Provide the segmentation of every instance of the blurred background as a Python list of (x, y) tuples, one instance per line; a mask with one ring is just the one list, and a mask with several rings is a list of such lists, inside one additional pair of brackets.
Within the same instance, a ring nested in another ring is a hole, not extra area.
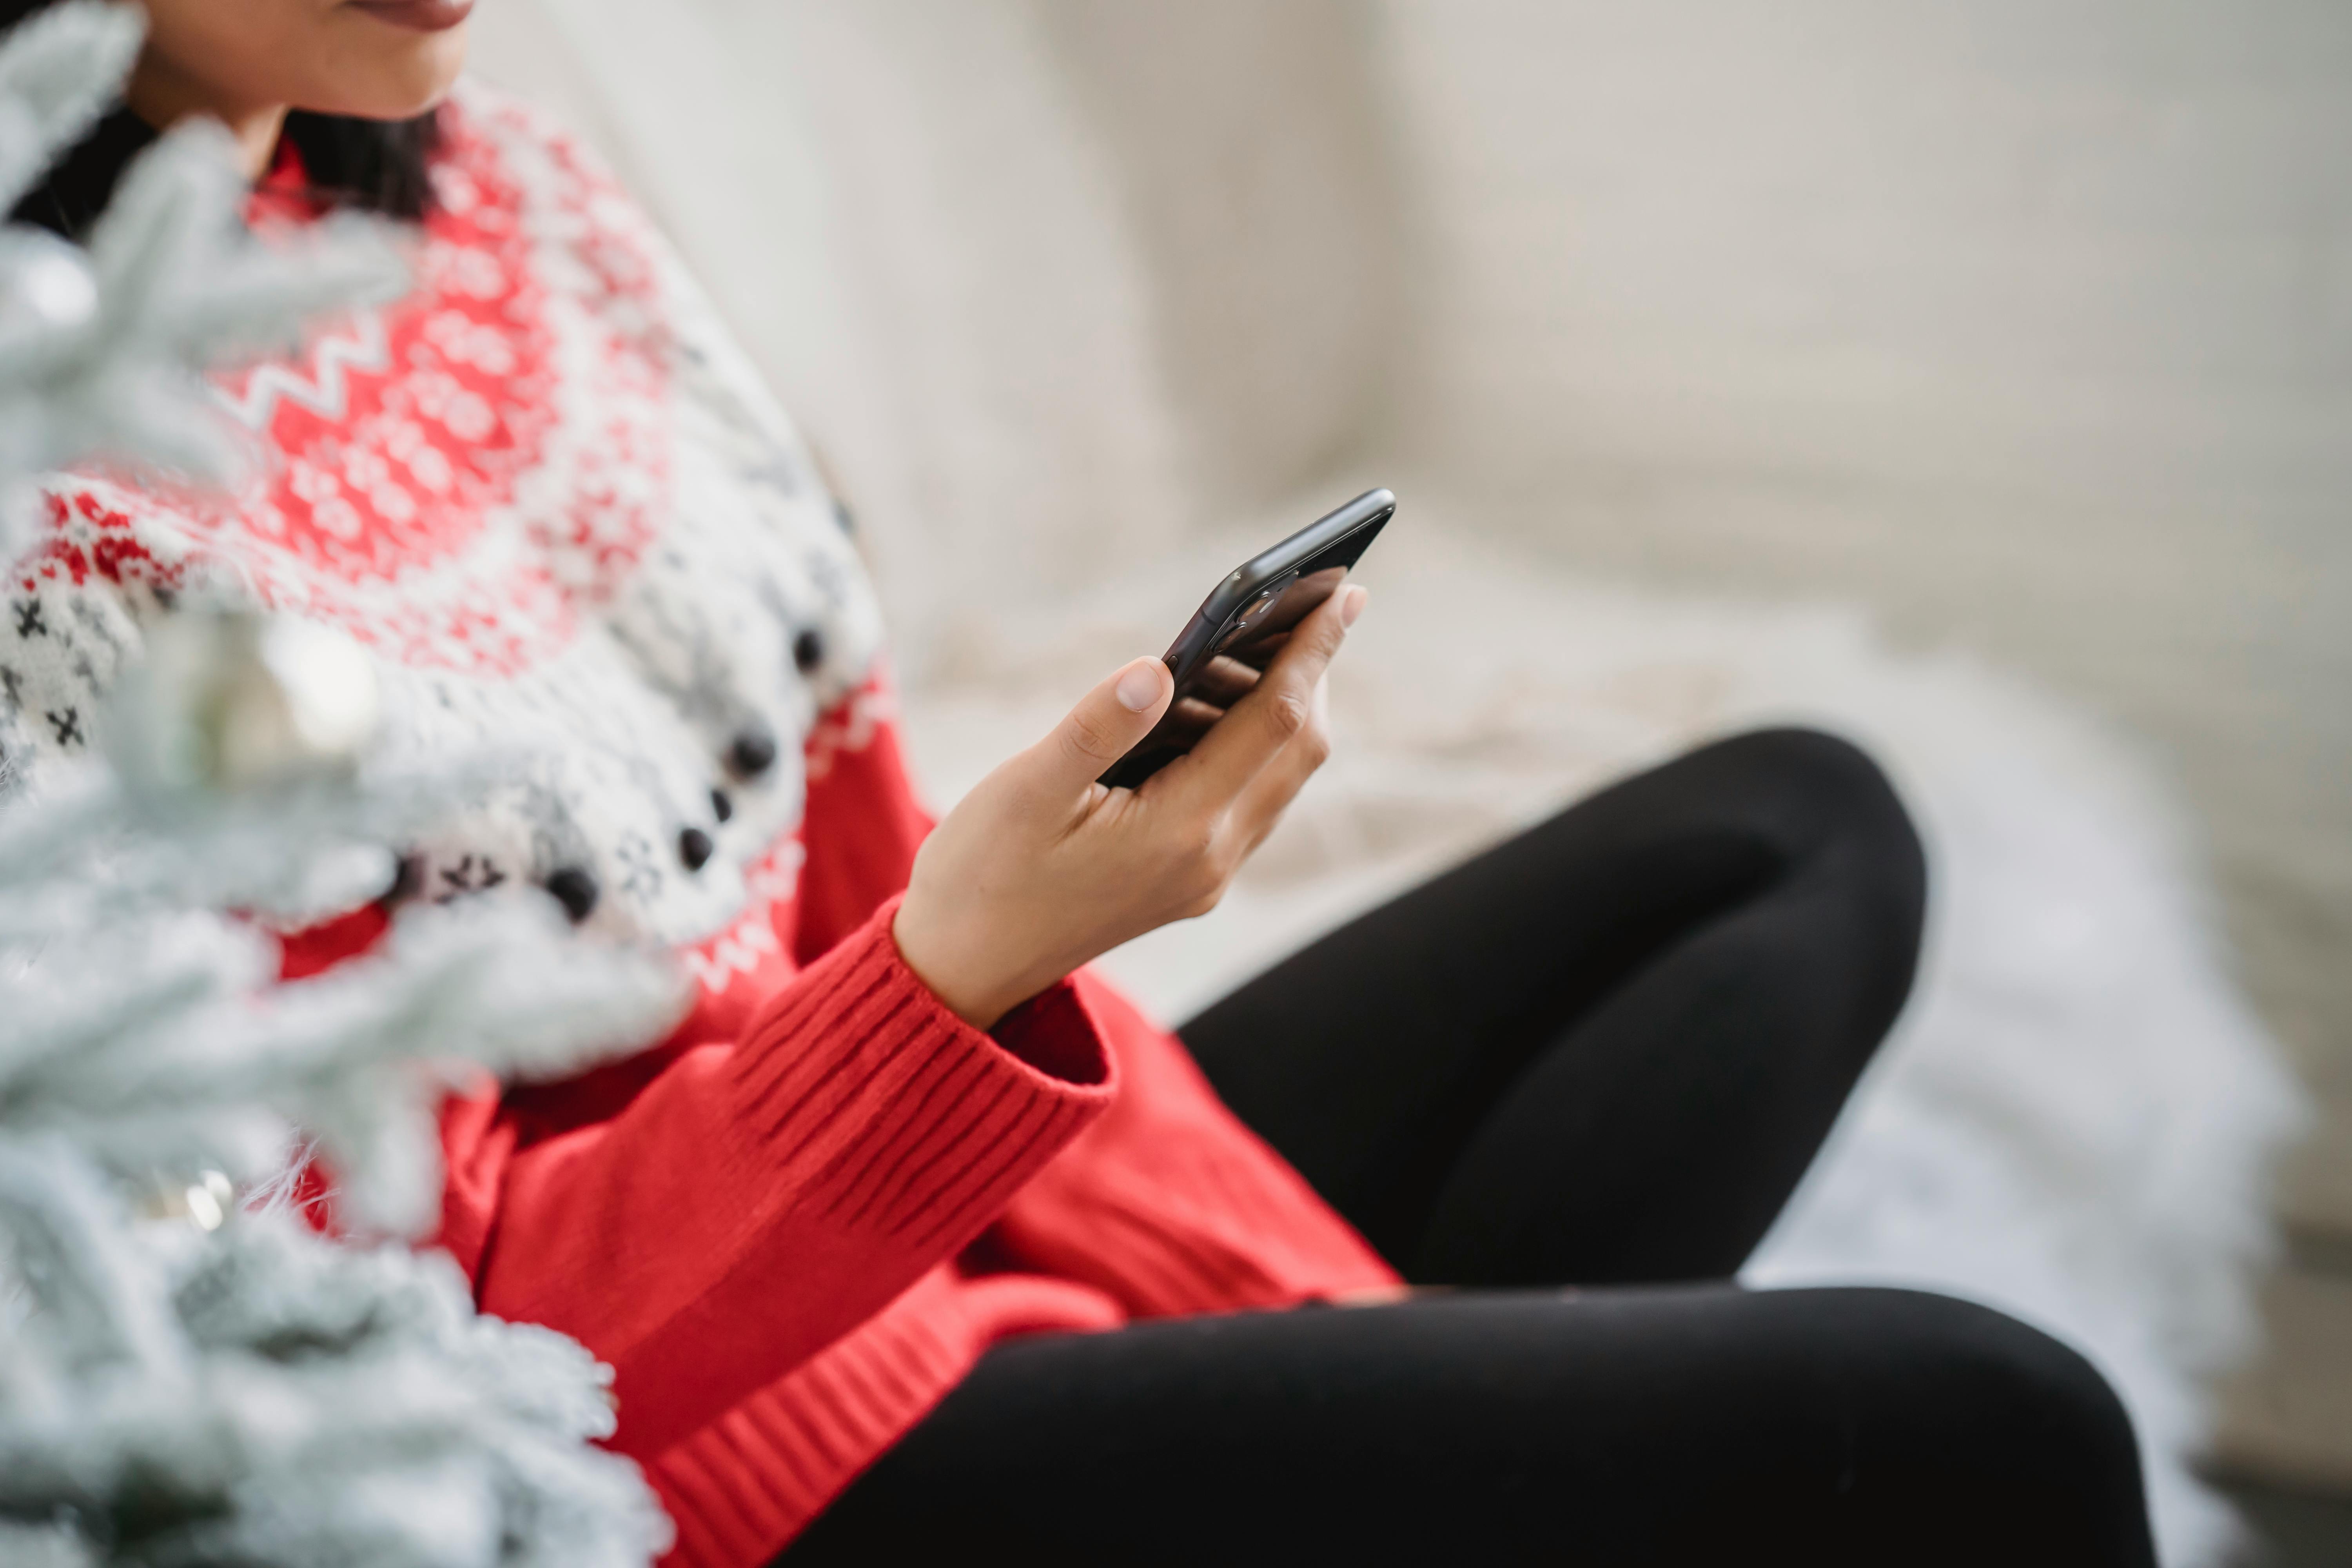
[[(1522, 0), (499, 0), (476, 16), (478, 70), (572, 121), (660, 217), (840, 477), (891, 607), (919, 762), (943, 804), (1111, 662), (1164, 641), (1227, 560), (1375, 482), (1405, 506), (1368, 570), (1375, 602), (1334, 699), (1344, 750), (1227, 911), (1117, 957), (1112, 967), (1171, 1016), (1370, 900), (1602, 778), (1720, 729), (1793, 714), (1876, 744), (1928, 825), (1941, 893), (1927, 976), (1906, 1029), (1757, 1278), (1898, 1276), (1984, 1295), (2072, 1334), (2124, 1384), (2146, 1435), (2168, 1561), (2352, 1562), (2352, 8), (2339, 0), (1532, 3)], [(2255, 1526), (2236, 1539), (2217, 1479)]]

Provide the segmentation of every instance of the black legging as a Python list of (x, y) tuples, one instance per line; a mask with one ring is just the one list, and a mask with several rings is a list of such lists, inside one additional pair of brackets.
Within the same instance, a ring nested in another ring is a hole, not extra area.
[(1375, 1562), (2053, 1565), (2143, 1568), (2153, 1562), (2131, 1425), (2106, 1384), (2075, 1352), (1987, 1308), (1892, 1289), (1747, 1292), (1727, 1283), (1780, 1211), (1909, 989), (1926, 879), (1917, 839), (1883, 776), (1851, 745), (1806, 731), (1742, 735), (1617, 785), (1332, 934), (1210, 1008), (1181, 1032), (1223, 1096), (1412, 1281), (1478, 1289), (1364, 1310), (1318, 1309), (1151, 1322), (1106, 1334), (1035, 1337), (1002, 1345), (793, 1546), (792, 1568), (987, 1552), (1035, 1564)]

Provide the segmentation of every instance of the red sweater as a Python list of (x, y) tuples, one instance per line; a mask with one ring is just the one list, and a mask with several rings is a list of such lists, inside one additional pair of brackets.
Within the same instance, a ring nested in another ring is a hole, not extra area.
[[(640, 1460), (678, 1525), (677, 1563), (759, 1565), (952, 1387), (992, 1341), (1020, 1332), (1108, 1329), (1135, 1317), (1274, 1307), (1395, 1280), (1367, 1244), (1220, 1104), (1179, 1043), (1091, 974), (1064, 982), (983, 1035), (955, 1018), (902, 963), (888, 926), (927, 821), (909, 787), (880, 662), (876, 604), (798, 438), (656, 235), (576, 147), (522, 110), (469, 89), (452, 108), (413, 296), (327, 331), (297, 355), (222, 378), (223, 403), (255, 432), (263, 460), (247, 488), (228, 500), (147, 491), (92, 475), (56, 480), (45, 547), (14, 572), (0, 627), (0, 795), (49, 755), (84, 749), (89, 712), (147, 626), (196, 584), (340, 623), (369, 647), (383, 682), (394, 752), (493, 741), (519, 757), (509, 778), (415, 847), (424, 889), (439, 900), (525, 879), (561, 889), (592, 932), (670, 945), (699, 981), (699, 1003), (669, 1041), (565, 1083), (473, 1092), (446, 1107), (443, 1246), (468, 1270), (483, 1310), (569, 1332), (616, 1370), (620, 1449)], [(354, 951), (383, 923), (363, 914), (289, 944), (289, 979)], [(282, 169), (258, 216), (300, 222), (299, 169)]]
[(1286, 1164), (1224, 1110), (1180, 1045), (1098, 978), (1081, 972), (983, 1036), (950, 1014), (899, 960), (888, 928), (915, 846), (929, 825), (909, 795), (895, 732), (885, 723), (812, 782), (800, 889), (763, 911), (773, 949), (746, 970), (712, 969), (697, 1014), (662, 1047), (556, 1088), (481, 1094), (451, 1104), (445, 1123), (450, 1173), (443, 1241), (476, 1278), (484, 1310), (548, 1323), (582, 1340), (617, 1370), (621, 1448), (642, 1460), (679, 1526), (681, 1563), (761, 1563), (961, 1377), (986, 1346), (1010, 1333), (1109, 1328), (1133, 1318), (1275, 1306), (1395, 1281), (1391, 1269)]

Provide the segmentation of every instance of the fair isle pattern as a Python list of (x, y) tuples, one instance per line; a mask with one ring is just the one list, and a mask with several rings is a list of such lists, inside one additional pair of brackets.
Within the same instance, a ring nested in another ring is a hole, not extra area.
[[(595, 890), (591, 926), (692, 947), (689, 961), (715, 991), (778, 947), (772, 913), (793, 895), (805, 750), (863, 744), (887, 700), (877, 682), (878, 608), (796, 434), (658, 236), (574, 143), (528, 110), (468, 85), (451, 105), (411, 295), (321, 331), (299, 353), (218, 378), (222, 405), (259, 437), (257, 473), (226, 499), (78, 472), (50, 485), (45, 543), (10, 574), (0, 615), (0, 798), (24, 785), (43, 758), (86, 749), (98, 704), (149, 621), (193, 595), (291, 609), (344, 627), (373, 654), (386, 692), (388, 762), (424, 751), (491, 752), (499, 784), (415, 847), (420, 893), (436, 898), (573, 871)], [(293, 221), (265, 192), (256, 221)]]
[[(391, 309), (319, 336), (296, 364), (268, 363), (221, 382), (221, 398), (261, 435), (268, 459), (259, 480), (228, 504), (182, 501), (217, 553), (240, 563), (266, 601), (331, 619), (403, 663), (512, 676), (569, 644), (573, 609), (537, 535), (551, 527), (597, 527), (643, 548), (667, 456), (662, 416), (662, 343), (626, 306), (650, 289), (647, 266), (610, 266), (585, 277), (534, 241), (530, 209), (541, 203), (579, 205), (586, 189), (542, 180), (528, 190), (482, 124), (453, 113), (447, 154), (436, 170), (436, 211), (415, 259), (417, 288)], [(635, 485), (636, 505), (617, 516), (583, 503), (604, 486), (582, 470), (608, 442), (649, 471)], [(387, 345), (380, 366), (366, 368), (352, 348), (376, 338)]]
[(237, 421), (257, 434), (268, 432), (278, 399), (288, 398), (331, 424), (342, 420), (349, 405), (345, 371), (383, 373), (391, 362), (382, 312), (370, 309), (358, 313), (341, 331), (323, 333), (314, 345), (309, 375), (278, 362), (262, 363), (245, 374), (243, 389), (236, 389), (233, 378), (225, 378), (215, 387), (215, 395)]

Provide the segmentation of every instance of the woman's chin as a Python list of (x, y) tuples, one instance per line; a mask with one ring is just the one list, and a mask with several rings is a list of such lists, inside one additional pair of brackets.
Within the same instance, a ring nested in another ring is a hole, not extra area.
[(436, 33), (407, 32), (403, 49), (373, 51), (364, 67), (331, 73), (336, 90), (323, 97), (328, 100), (302, 102), (301, 107), (320, 112), (385, 121), (412, 118), (435, 107), (447, 97), (462, 70), (466, 55), (466, 27), (462, 25)]

